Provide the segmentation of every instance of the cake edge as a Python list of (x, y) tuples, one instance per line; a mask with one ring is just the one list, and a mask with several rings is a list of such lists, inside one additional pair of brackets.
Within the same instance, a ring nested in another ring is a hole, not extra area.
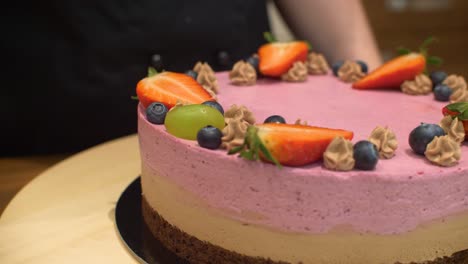
[[(142, 195), (142, 211), (144, 222), (153, 236), (157, 239), (168, 249), (173, 252), (179, 257), (191, 263), (231, 263), (274, 264), (290, 264), (290, 262), (280, 261), (275, 261), (259, 257), (249, 256), (225, 249), (205, 241), (202, 241), (195, 237), (186, 233), (167, 221), (155, 210), (148, 203), (144, 195)], [(421, 262), (411, 262), (406, 264), (468, 264), (468, 247), (467, 249), (456, 252), (449, 256), (439, 257), (433, 260), (429, 260)], [(393, 264), (405, 264), (401, 262), (396, 262)], [(302, 264), (302, 262), (297, 263)]]

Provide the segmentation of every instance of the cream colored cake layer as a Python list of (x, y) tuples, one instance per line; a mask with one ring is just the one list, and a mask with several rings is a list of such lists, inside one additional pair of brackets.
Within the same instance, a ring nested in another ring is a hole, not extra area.
[(167, 221), (190, 235), (232, 251), (251, 256), (257, 256), (296, 263), (388, 263), (432, 260), (438, 257), (450, 255), (455, 252), (468, 248), (468, 214), (454, 216), (423, 225), (408, 233), (397, 235), (382, 235), (360, 234), (344, 228), (322, 235), (315, 235), (295, 233), (286, 233), (246, 224), (224, 217), (222, 212), (209, 208), (198, 199), (174, 184), (167, 179), (154, 174), (152, 169), (142, 167), (142, 181), (143, 195), (151, 206)]

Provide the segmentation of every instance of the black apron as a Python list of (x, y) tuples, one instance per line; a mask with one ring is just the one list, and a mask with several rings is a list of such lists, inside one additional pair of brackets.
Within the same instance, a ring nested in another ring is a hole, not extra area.
[(50, 153), (77, 151), (107, 140), (136, 132), (136, 101), (130, 99), (135, 93), (136, 82), (145, 76), (152, 56), (160, 58), (158, 62), (164, 70), (184, 72), (200, 60), (208, 62), (217, 71), (230, 69), (237, 60), (248, 57), (264, 42), (262, 33), (269, 30), (265, 2), (250, 0), (220, 1), (213, 0), (203, 1), (176, 0), (166, 1), (149, 0), (115, 1), (96, 0), (92, 1), (42, 1), (29, 4), (21, 3), (2, 10), (3, 19), (7, 20), (9, 41), (2, 44), (9, 64), (5, 74), (8, 91), (2, 91), (0, 106), (3, 128), (0, 152), (4, 155)]

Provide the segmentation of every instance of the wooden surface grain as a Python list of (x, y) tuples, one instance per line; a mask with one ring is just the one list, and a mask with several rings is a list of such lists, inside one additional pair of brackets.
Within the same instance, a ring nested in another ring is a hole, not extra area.
[(48, 169), (28, 183), (13, 199), (0, 217), (0, 263), (136, 263), (134, 259), (122, 243), (115, 228), (114, 219), (114, 213), (115, 205), (122, 191), (140, 174), (140, 160), (136, 136), (130, 136), (103, 144), (72, 156)]
[(9, 157), (11, 158), (4, 157), (0, 158), (0, 215), (1, 215), (6, 206), (18, 191), (38, 175), (54, 164), (71, 155), (69, 154), (61, 154), (59, 155), (36, 156), (16, 157)]

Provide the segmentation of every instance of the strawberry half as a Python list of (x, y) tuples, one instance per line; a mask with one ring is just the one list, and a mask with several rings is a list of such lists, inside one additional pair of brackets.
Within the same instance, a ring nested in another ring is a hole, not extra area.
[(273, 123), (268, 123), (250, 126), (247, 131), (244, 144), (231, 150), (229, 154), (240, 153), (240, 156), (250, 160), (256, 160), (260, 159), (280, 165), (291, 166), (302, 166), (316, 161), (322, 158), (324, 152), (329, 144), (335, 137), (340, 136), (349, 139), (353, 139), (353, 132), (344, 130), (316, 127), (304, 125)]
[(412, 80), (424, 71), (426, 64), (426, 59), (422, 54), (416, 53), (412, 53), (400, 56), (387, 62), (358, 81), (351, 86), (356, 89), (368, 89), (391, 88), (396, 88), (400, 89), (402, 83), (407, 80)]
[(309, 48), (309, 46), (306, 42), (302, 41), (294, 41), (292, 42), (278, 42), (268, 43), (263, 45), (258, 49), (259, 63), (259, 70), (263, 75), (273, 77), (279, 77), (288, 71), (296, 61), (306, 61)]
[(422, 43), (419, 49), (419, 52), (412, 52), (407, 49), (400, 49), (399, 52), (403, 54), (385, 63), (381, 66), (373, 71), (363, 78), (352, 85), (353, 88), (358, 89), (373, 89), (392, 88), (399, 89), (403, 82), (409, 80), (414, 80), (416, 76), (424, 72), (428, 64), (437, 65), (441, 64), (442, 60), (438, 57), (432, 56), (428, 56), (428, 46), (435, 41), (435, 38), (431, 37)]
[(145, 108), (153, 102), (159, 102), (164, 104), (169, 109), (176, 105), (177, 102), (181, 102), (193, 104), (199, 104), (208, 101), (215, 100), (198, 82), (191, 77), (185, 74), (170, 72), (162, 72), (145, 78), (139, 81), (136, 88), (136, 92), (139, 100)]
[(445, 116), (450, 115), (450, 116), (458, 118), (463, 124), (465, 132), (465, 140), (468, 140), (468, 102), (462, 102), (458, 103), (453, 103), (446, 106), (442, 109), (442, 114)]

